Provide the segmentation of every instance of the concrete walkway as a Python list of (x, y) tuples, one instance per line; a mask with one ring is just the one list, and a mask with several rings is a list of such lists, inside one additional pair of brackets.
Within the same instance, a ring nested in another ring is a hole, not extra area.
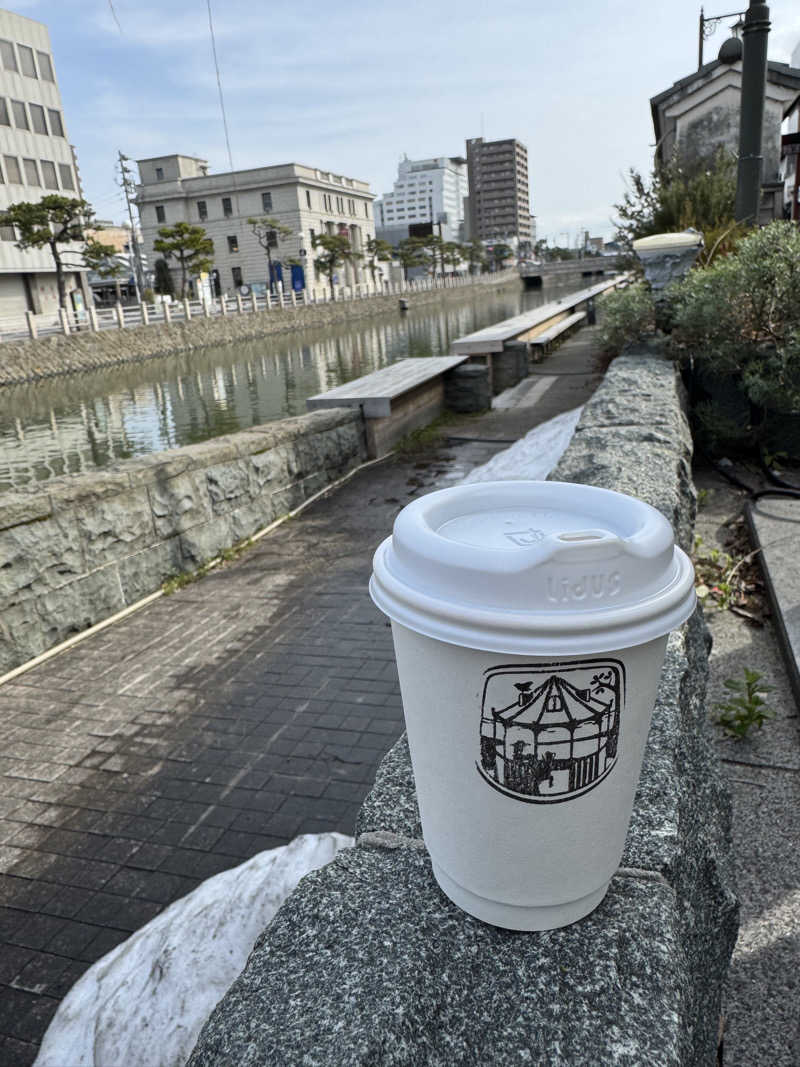
[(415, 496), (452, 482), (545, 419), (583, 403), (601, 380), (588, 328), (552, 355), (511, 407), (446, 428), (454, 439), (374, 465), (260, 541), (244, 556), (0, 687), (4, 742), (0, 762), (0, 880), (3, 951), (0, 957), (0, 1065), (28, 1065), (60, 999), (87, 967), (203, 879), (304, 832), (351, 831), (379, 761), (402, 730), (402, 713), (389, 626), (366, 594), (373, 551), (389, 532), (397, 511)]
[[(759, 626), (729, 611), (715, 611), (708, 601), (706, 613), (713, 639), (707, 705), (712, 721), (717, 715), (713, 705), (731, 698), (724, 681), (743, 678), (743, 668), (757, 670), (773, 690), (765, 697), (776, 716), (742, 742), (728, 738), (715, 726), (717, 748), (732, 800), (732, 824), (737, 886), (741, 907), (739, 936), (730, 967), (726, 1000), (725, 1067), (795, 1067), (800, 1061), (800, 1019), (797, 970), (800, 959), (800, 741), (798, 734), (798, 707), (792, 689), (792, 679), (781, 651), (778, 632), (782, 626), (796, 637), (799, 610), (796, 560), (800, 551), (800, 527), (787, 519), (800, 520), (800, 502), (766, 498), (759, 504), (755, 530), (765, 557), (768, 579), (780, 591), (782, 612)], [(740, 518), (747, 497), (709, 468), (695, 469), (695, 483), (702, 492), (695, 530), (707, 547), (730, 552), (731, 531), (742, 528)]]

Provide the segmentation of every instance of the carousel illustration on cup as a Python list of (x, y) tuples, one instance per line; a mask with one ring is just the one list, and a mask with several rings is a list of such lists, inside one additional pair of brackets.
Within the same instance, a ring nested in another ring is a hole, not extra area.
[(573, 799), (593, 789), (610, 773), (616, 763), (621, 713), (624, 706), (624, 665), (618, 660), (605, 658), (574, 662), (526, 665), (522, 664), (491, 667), (485, 673), (481, 711), (479, 772), (491, 786), (507, 796), (529, 803), (554, 803)]

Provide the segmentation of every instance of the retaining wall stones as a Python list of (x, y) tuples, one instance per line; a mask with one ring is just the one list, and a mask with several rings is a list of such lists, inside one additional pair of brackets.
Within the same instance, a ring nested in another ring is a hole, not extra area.
[[(309, 328), (337, 324), (397, 311), (399, 295), (384, 295), (355, 300), (339, 301), (278, 310), (228, 314), (212, 318), (196, 317), (187, 322), (160, 324), (94, 333), (89, 331), (65, 335), (53, 335), (35, 340), (0, 343), (0, 386), (30, 382), (74, 372), (105, 368), (195, 349)], [(487, 286), (520, 285), (519, 279), (503, 277), (498, 283), (488, 276), (473, 285), (450, 289), (403, 293), (413, 307), (463, 301)]]
[(80, 631), (108, 617), (161, 587), (166, 578), (189, 572), (291, 510), (362, 460), (365, 456), (361, 413), (347, 409), (327, 409), (164, 453), (124, 461), (97, 472), (53, 479), (36, 491), (0, 494), (0, 675)]
[[(602, 905), (583, 921), (561, 930), (526, 935), (492, 928), (458, 911), (436, 888), (421, 833), (408, 750), (403, 738), (385, 758), (359, 818), (357, 846), (303, 880), (257, 943), (245, 969), (206, 1023), (188, 1067), (290, 1063), (314, 1065), (453, 1065), (541, 1064), (711, 1067), (715, 1057), (723, 981), (737, 933), (737, 906), (732, 885), (728, 803), (706, 728), (704, 702), (707, 671), (707, 633), (700, 613), (670, 640), (622, 864)], [(651, 502), (672, 521), (681, 544), (690, 545), (695, 497), (689, 473), (691, 444), (674, 367), (644, 351), (617, 360), (584, 412), (575, 436), (552, 477), (625, 490)]]

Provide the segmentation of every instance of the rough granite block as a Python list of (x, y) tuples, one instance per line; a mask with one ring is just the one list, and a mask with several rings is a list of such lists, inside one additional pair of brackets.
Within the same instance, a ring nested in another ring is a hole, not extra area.
[(30, 523), (50, 517), (52, 507), (48, 495), (42, 492), (35, 494), (16, 492), (8, 492), (3, 494), (0, 510), (0, 530), (5, 530), (21, 524)]
[(98, 567), (142, 549), (156, 541), (150, 503), (146, 489), (142, 487), (134, 490), (126, 490), (115, 495), (101, 496), (96, 499), (84, 502), (82, 507), (75, 508), (74, 514), (83, 547), (87, 568)]
[(187, 1067), (252, 1067), (270, 1064), (430, 1067), (491, 1064), (660, 1065), (689, 1063), (687, 1036), (681, 1025), (686, 990), (683, 985), (682, 952), (673, 892), (663, 879), (635, 873), (616, 876), (601, 907), (579, 924), (553, 931), (525, 935), (493, 928), (461, 912), (437, 889), (426, 853), (415, 849), (357, 849), (340, 854), (329, 867), (305, 877), (257, 943), (245, 969), (207, 1021)]
[(184, 566), (181, 554), (180, 537), (174, 537), (165, 542), (157, 543), (118, 561), (117, 568), (120, 583), (126, 604), (131, 604), (159, 589), (163, 582), (182, 571)]
[(86, 570), (76, 523), (72, 515), (59, 513), (0, 532), (0, 603), (9, 607), (80, 576)]
[(148, 488), (157, 537), (164, 539), (211, 520), (211, 509), (205, 477), (202, 472), (191, 472), (167, 479), (157, 479), (155, 483)]

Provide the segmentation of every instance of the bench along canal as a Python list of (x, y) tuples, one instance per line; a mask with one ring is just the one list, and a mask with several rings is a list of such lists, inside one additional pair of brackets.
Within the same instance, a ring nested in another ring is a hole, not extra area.
[(582, 288), (580, 276), (558, 279), (536, 291), (513, 287), (472, 291), (461, 303), (415, 308), (412, 295), (410, 310), (338, 326), (312, 329), (245, 342), (186, 352), (103, 371), (80, 373), (40, 383), (0, 389), (0, 491), (19, 488), (66, 473), (80, 472), (110, 465), (119, 459), (172, 449), (306, 411), (305, 399), (408, 356), (449, 355), (454, 339)]

